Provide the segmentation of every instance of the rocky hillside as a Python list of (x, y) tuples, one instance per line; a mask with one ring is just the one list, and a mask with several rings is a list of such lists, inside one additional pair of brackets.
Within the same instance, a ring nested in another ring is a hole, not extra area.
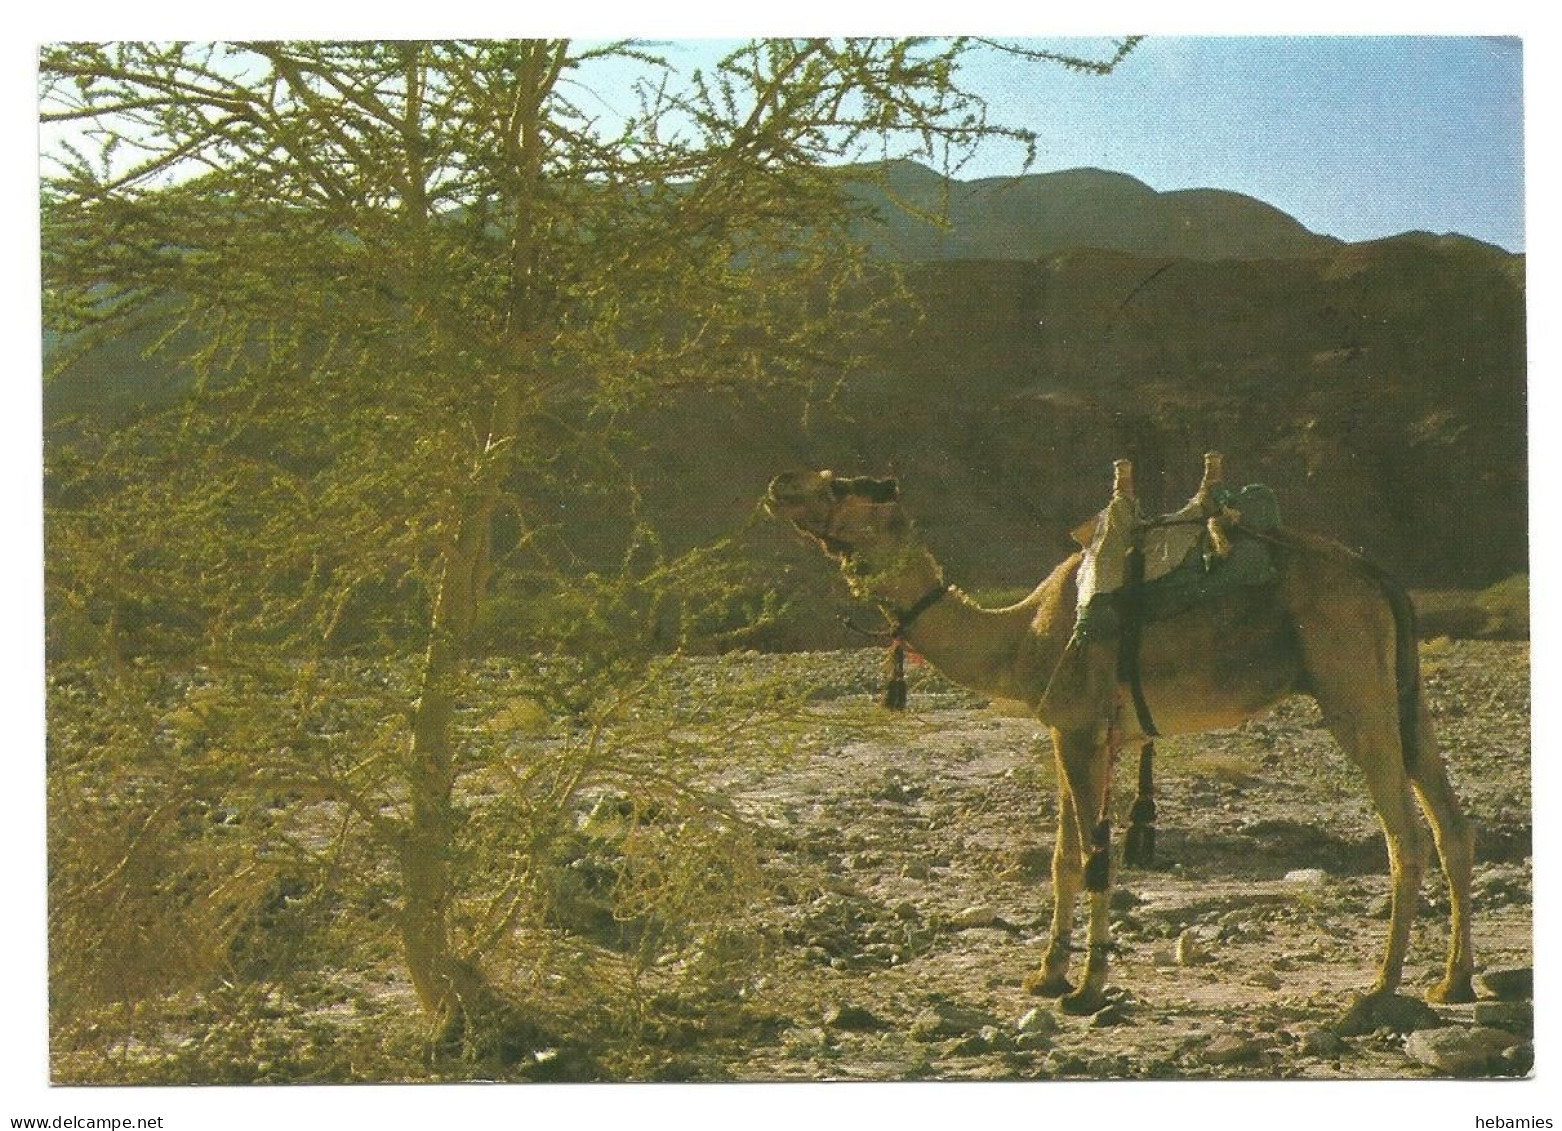
[(900, 474), (907, 503), (954, 578), (971, 588), (1004, 588), (1031, 584), (1071, 548), (1066, 533), (1107, 498), (1113, 458), (1133, 457), (1149, 508), (1173, 509), (1196, 488), (1203, 450), (1225, 451), (1229, 477), (1272, 484), (1288, 522), (1342, 539), (1418, 586), (1483, 586), (1527, 568), (1523, 259), (1466, 241), (1407, 236), (1304, 258), (1218, 261), (1095, 250), (1068, 251), (1030, 261), (948, 261), (919, 265), (909, 273), (919, 305), (876, 351), (868, 372), (801, 424), (794, 407), (688, 401), (653, 425), (643, 481), (665, 510), (713, 533), (742, 520), (774, 472), (797, 465)]
[[(641, 421), (642, 450), (628, 461), (670, 548), (710, 540), (744, 527), (771, 476), (796, 465), (901, 475), (906, 501), (955, 580), (974, 590), (1030, 586), (1070, 549), (1066, 533), (1107, 497), (1114, 457), (1133, 457), (1149, 508), (1173, 508), (1196, 487), (1202, 451), (1224, 450), (1230, 478), (1271, 483), (1288, 522), (1345, 540), (1416, 586), (1482, 587), (1527, 568), (1525, 259), (1464, 237), (1415, 234), (1351, 245), (1314, 234), (1273, 208), (1233, 193), (1157, 193), (1129, 177), (1090, 170), (959, 184), (915, 166), (893, 165), (858, 177), (858, 196), (887, 210), (875, 237), (882, 258), (900, 261), (912, 297), (881, 340), (863, 342), (867, 366), (826, 405), (694, 393)], [(49, 391), (46, 414), (94, 405), (98, 411), (178, 393), (126, 348), (81, 367)], [(745, 537), (758, 561), (796, 570), (794, 588), (824, 587), (823, 569), (772, 524), (749, 523)], [(946, 218), (934, 227), (885, 204), (892, 198)], [(605, 563), (620, 552), (603, 525)]]

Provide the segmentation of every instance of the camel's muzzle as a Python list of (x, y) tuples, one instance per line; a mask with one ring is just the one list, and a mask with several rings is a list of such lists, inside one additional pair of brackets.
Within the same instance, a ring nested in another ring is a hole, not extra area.
[(765, 501), (768, 506), (779, 506), (797, 507), (824, 500), (828, 497), (833, 476), (829, 473), (799, 472), (793, 471), (779, 475), (770, 483)]

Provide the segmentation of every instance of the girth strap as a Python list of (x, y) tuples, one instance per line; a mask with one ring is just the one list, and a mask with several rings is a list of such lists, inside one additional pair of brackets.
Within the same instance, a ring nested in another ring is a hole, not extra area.
[(1116, 676), (1119, 682), (1127, 683), (1138, 724), (1145, 736), (1152, 738), (1158, 735), (1143, 690), (1140, 666), (1140, 650), (1142, 645), (1145, 563), (1142, 544), (1136, 538), (1126, 557), (1125, 579), (1117, 598), (1120, 626)]

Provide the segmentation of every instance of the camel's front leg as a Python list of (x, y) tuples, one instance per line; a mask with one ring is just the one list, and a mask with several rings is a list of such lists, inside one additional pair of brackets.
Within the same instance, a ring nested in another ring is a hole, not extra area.
[(1049, 944), (1041, 967), (1025, 978), (1024, 989), (1039, 996), (1059, 997), (1075, 989), (1067, 978), (1070, 956), (1075, 902), (1083, 881), (1084, 868), (1078, 822), (1072, 794), (1062, 773), (1059, 759), (1058, 787), (1059, 797), (1059, 819), (1056, 843), (1052, 861), (1053, 911)]
[(1064, 996), (1060, 1003), (1064, 1012), (1075, 1014), (1093, 1014), (1105, 1005), (1104, 990), (1108, 971), (1110, 948), (1109, 898), (1111, 881), (1115, 870), (1111, 859), (1109, 823), (1104, 818), (1094, 827), (1091, 856), (1086, 868), (1085, 885), (1089, 893), (1090, 909), (1086, 974), (1078, 989)]
[[(1105, 734), (1098, 727), (1083, 731), (1053, 734), (1061, 795), (1059, 844), (1054, 858), (1055, 908), (1052, 940), (1037, 987), (1064, 993), (1060, 1006), (1068, 1013), (1092, 1013), (1103, 1006), (1109, 949), (1109, 901), (1111, 874), (1109, 831), (1104, 814), (1110, 771)], [(1073, 902), (1081, 884), (1090, 892), (1089, 953), (1084, 979), (1078, 988), (1066, 993), (1058, 985), (1067, 966)], [(1090, 861), (1081, 868), (1081, 847), (1090, 845)]]

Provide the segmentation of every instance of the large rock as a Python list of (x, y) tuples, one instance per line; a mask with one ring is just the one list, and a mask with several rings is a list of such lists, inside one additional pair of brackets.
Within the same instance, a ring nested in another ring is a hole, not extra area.
[(1339, 1057), (1350, 1050), (1350, 1046), (1335, 1030), (1325, 1027), (1319, 1027), (1309, 1031), (1303, 1036), (1301, 1044), (1302, 1050), (1307, 1055), (1323, 1057)]
[(1478, 1026), (1500, 1029), (1526, 1036), (1532, 1034), (1534, 1021), (1533, 1004), (1528, 1001), (1497, 1001), (1476, 1001), (1472, 1011), (1474, 1021)]
[(1383, 1028), (1401, 1034), (1437, 1028), (1444, 1024), (1443, 1020), (1425, 1001), (1403, 995), (1393, 995), (1379, 998), (1357, 998), (1333, 1027), (1341, 1036), (1358, 1036)]
[(923, 1042), (931, 1042), (976, 1032), (995, 1024), (996, 1018), (981, 1010), (945, 1001), (938, 1001), (925, 1008), (913, 1022), (910, 1031), (912, 1039)]
[(1519, 1001), (1531, 999), (1533, 992), (1533, 970), (1529, 967), (1487, 970), (1478, 976), (1478, 982), (1486, 992), (1499, 1001)]
[(1447, 1074), (1461, 1077), (1503, 1074), (1513, 1071), (1513, 1065), (1502, 1057), (1504, 1052), (1522, 1043), (1519, 1037), (1503, 1031), (1481, 1027), (1467, 1028), (1450, 1027), (1413, 1032), (1405, 1044), (1405, 1053), (1413, 1059)]

